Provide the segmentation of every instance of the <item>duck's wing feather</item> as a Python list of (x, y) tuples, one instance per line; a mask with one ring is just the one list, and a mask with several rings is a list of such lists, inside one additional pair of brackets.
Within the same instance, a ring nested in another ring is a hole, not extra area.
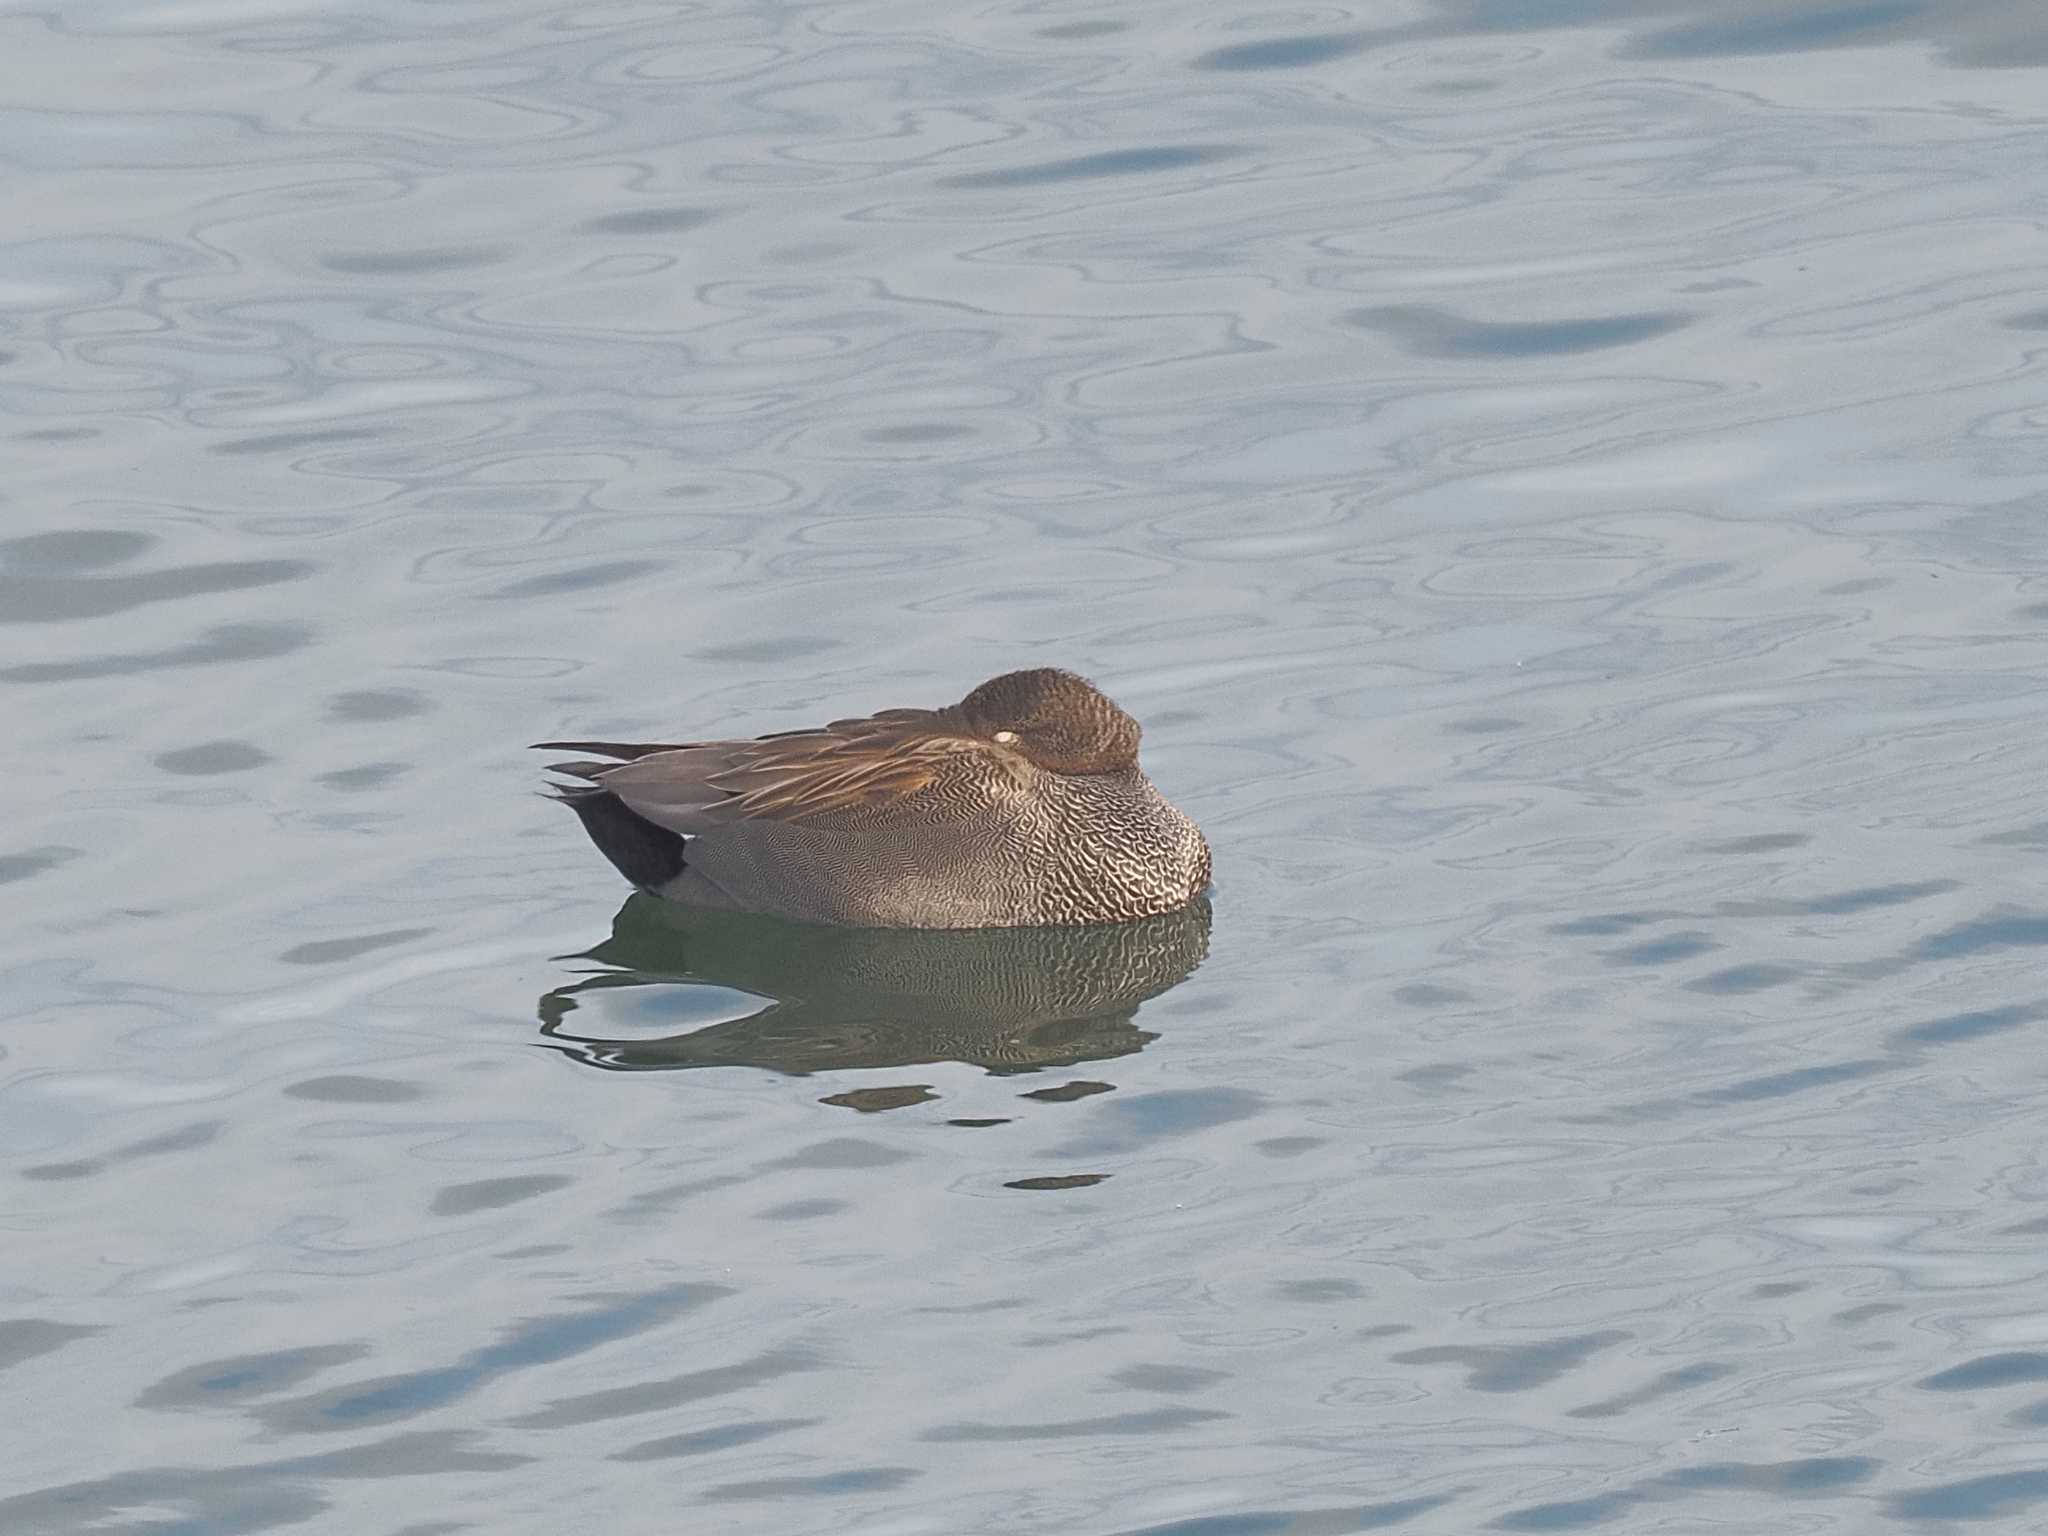
[(823, 727), (740, 740), (660, 745), (561, 742), (542, 745), (627, 759), (619, 763), (573, 762), (551, 765), (552, 770), (586, 780), (611, 793), (646, 820), (688, 836), (749, 817), (797, 824), (881, 810), (917, 795), (945, 775), (965, 769), (976, 759), (1020, 776), (1026, 770), (1022, 760), (970, 734), (948, 711), (890, 710), (875, 715), (835, 721)]

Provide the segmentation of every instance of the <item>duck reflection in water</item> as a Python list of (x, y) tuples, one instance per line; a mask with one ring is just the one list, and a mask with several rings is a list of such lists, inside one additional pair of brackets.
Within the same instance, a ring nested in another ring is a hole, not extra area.
[[(688, 908), (636, 893), (615, 916), (611, 937), (580, 956), (606, 967), (540, 998), (541, 1032), (556, 1048), (593, 1066), (626, 1071), (745, 1065), (793, 1074), (959, 1061), (997, 1073), (1025, 1072), (1132, 1054), (1157, 1036), (1132, 1022), (1141, 1004), (1185, 980), (1207, 955), (1211, 910), (1206, 899), (1157, 917), (1097, 926), (950, 930), (832, 928), (755, 915)], [(744, 1016), (664, 1035), (614, 1038), (573, 1028), (578, 1012), (630, 1014), (636, 1027), (702, 1019), (717, 1003), (714, 988), (740, 992), (764, 1003)]]

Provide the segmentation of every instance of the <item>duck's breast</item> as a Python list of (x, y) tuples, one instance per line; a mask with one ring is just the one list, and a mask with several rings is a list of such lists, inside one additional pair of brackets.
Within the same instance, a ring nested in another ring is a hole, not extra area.
[(1045, 878), (1039, 921), (1064, 924), (1130, 920), (1175, 910), (1196, 898), (1209, 884), (1210, 858), (1206, 841), (1192, 820), (1166, 799), (1141, 772), (1066, 780), (1057, 856)]

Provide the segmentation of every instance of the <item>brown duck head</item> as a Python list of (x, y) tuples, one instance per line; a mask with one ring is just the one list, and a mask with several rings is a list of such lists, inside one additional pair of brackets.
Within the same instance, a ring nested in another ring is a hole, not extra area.
[(971, 691), (956, 708), (976, 735), (1017, 752), (1044, 771), (1068, 775), (1111, 774), (1136, 769), (1140, 731), (1139, 723), (1086, 679), (1061, 669), (1039, 668), (1002, 674)]

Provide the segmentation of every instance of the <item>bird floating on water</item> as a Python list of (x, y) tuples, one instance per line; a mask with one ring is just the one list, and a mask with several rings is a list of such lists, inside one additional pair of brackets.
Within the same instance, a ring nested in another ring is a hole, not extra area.
[(1139, 724), (1086, 679), (1063, 669), (1039, 668), (1002, 674), (941, 709), (893, 709), (759, 738), (666, 744), (566, 741), (536, 744), (612, 761), (567, 761), (549, 769), (579, 782), (554, 788), (604, 855), (633, 885), (689, 905), (860, 927), (955, 928), (1047, 926), (1129, 921), (1178, 909), (1209, 885), (1212, 857), (1201, 831), (1154, 787), (1138, 765)]

